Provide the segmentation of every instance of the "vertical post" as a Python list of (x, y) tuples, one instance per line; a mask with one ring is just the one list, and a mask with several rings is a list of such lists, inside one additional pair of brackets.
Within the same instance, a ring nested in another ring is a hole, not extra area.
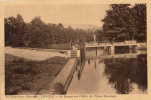
[(112, 44), (111, 46), (111, 55), (114, 55), (115, 53), (115, 48)]
[(131, 49), (133, 49), (133, 45), (129, 45), (129, 49), (133, 50)]
[(138, 45), (135, 45), (135, 50), (138, 50)]
[(97, 46), (96, 48), (96, 57), (97, 55)]
[(85, 58), (85, 54), (86, 50), (85, 43), (81, 43), (80, 46), (80, 53), (81, 63), (82, 65), (82, 61), (83, 62)]
[(96, 35), (93, 35), (94, 41), (95, 43), (96, 41)]

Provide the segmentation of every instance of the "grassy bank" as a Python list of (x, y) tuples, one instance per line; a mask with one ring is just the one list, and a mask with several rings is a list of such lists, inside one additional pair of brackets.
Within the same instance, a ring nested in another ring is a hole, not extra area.
[(5, 57), (5, 86), (6, 92), (5, 90), (6, 95), (25, 94), (36, 94), (42, 89), (46, 86), (51, 83), (56, 76), (66, 63), (67, 63), (68, 59), (63, 57), (55, 57), (42, 61), (30, 61), (23, 58), (21, 58), (14, 56), (6, 54)]

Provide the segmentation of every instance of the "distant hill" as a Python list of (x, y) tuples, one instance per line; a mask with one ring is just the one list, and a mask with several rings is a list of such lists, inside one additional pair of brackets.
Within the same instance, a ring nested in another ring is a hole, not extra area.
[(93, 30), (100, 29), (100, 27), (95, 25), (87, 24), (63, 24), (64, 27), (67, 28), (70, 26), (71, 27), (74, 29), (78, 29), (89, 30)]

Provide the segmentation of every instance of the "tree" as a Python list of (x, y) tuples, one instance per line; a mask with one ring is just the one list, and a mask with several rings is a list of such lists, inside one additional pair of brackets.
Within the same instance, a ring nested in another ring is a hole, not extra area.
[(135, 24), (137, 28), (137, 29), (135, 37), (138, 41), (146, 41), (147, 28), (146, 17), (146, 4), (136, 4), (132, 9), (134, 18), (135, 20)]
[(59, 23), (58, 25), (49, 23), (47, 24), (41, 20), (42, 19), (38, 16), (34, 17), (31, 21), (32, 22), (26, 23), (24, 22), (22, 16), (18, 14), (17, 17), (11, 17), (5, 18), (5, 41), (6, 45), (9, 45), (14, 47), (18, 47), (22, 46), (29, 47), (46, 48), (50, 48), (48, 47), (52, 44), (66, 43), (70, 43), (72, 41), (78, 41), (76, 40), (83, 41), (91, 41), (93, 37), (93, 32), (89, 31), (85, 31), (81, 29), (73, 29), (72, 27), (66, 28), (63, 27), (63, 24)]
[(144, 34), (144, 36), (143, 40), (145, 40), (146, 32), (146, 5), (142, 4), (136, 5), (135, 6), (131, 8), (129, 6), (131, 5), (127, 4), (112, 4), (111, 6), (110, 4), (110, 8), (106, 13), (106, 17), (103, 19), (101, 20), (104, 22), (103, 27), (103, 32), (105, 37), (109, 37), (108, 38), (109, 41), (116, 40), (131, 40), (135, 38), (136, 39), (139, 41), (141, 40), (138, 38), (140, 34)]
[(64, 28), (62, 23), (59, 23), (58, 26), (62, 27), (63, 28)]
[(24, 29), (25, 25), (24, 21), (21, 15), (19, 14), (18, 13), (16, 18), (14, 17), (10, 17), (6, 19), (5, 17), (5, 41), (6, 45), (19, 46), (23, 46), (22, 37), (24, 33)]

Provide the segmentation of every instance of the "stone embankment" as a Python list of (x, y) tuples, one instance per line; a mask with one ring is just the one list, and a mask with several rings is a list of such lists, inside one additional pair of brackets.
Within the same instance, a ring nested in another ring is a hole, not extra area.
[(76, 68), (77, 62), (77, 58), (71, 58), (66, 64), (54, 80), (51, 84), (47, 86), (42, 90), (38, 93), (40, 94), (43, 95), (48, 95), (52, 94), (50, 95), (59, 94), (66, 94), (68, 87), (69, 86), (73, 76), (73, 74)]

